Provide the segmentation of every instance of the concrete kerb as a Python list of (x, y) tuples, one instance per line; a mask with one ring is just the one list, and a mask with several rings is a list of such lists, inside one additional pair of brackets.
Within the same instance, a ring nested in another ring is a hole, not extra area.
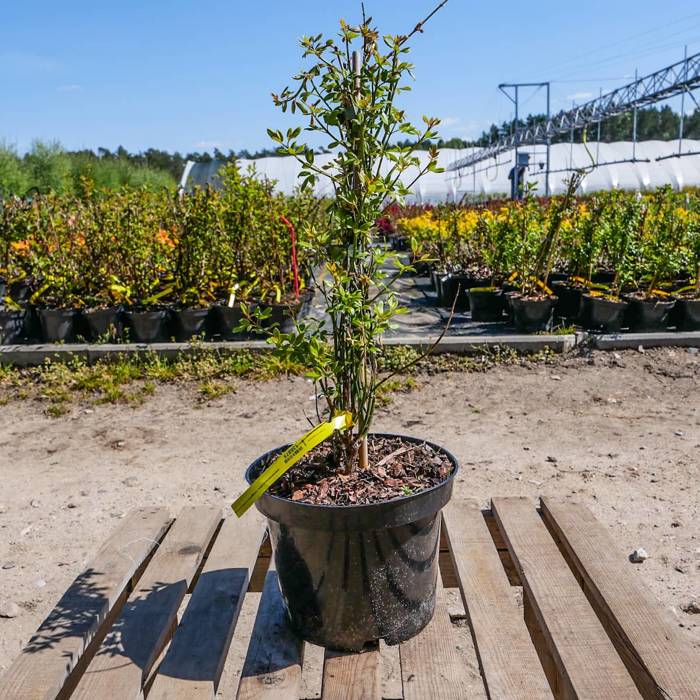
[[(585, 343), (599, 350), (630, 349), (660, 347), (700, 347), (700, 332), (678, 332), (670, 331), (654, 333), (631, 333), (596, 335), (579, 332), (575, 334), (551, 335), (504, 334), (471, 336), (467, 335), (445, 337), (435, 349), (434, 353), (477, 354), (496, 348), (510, 348), (520, 352), (533, 353), (548, 349), (556, 353), (566, 353)], [(91, 363), (103, 359), (116, 358), (123, 356), (154, 354), (162, 358), (173, 358), (179, 355), (210, 351), (227, 354), (245, 350), (253, 352), (268, 350), (270, 346), (264, 340), (246, 341), (191, 343), (114, 344), (49, 344), (0, 346), (0, 363), (23, 367), (40, 365), (49, 360), (53, 362), (68, 362), (76, 358)], [(408, 336), (390, 336), (384, 339), (385, 346), (407, 346), (422, 350), (428, 349), (435, 339), (423, 336), (412, 335)]]
[[(0, 346), (0, 363), (23, 367), (40, 365), (46, 362), (69, 362), (77, 358), (91, 364), (99, 360), (127, 356), (153, 354), (166, 359), (180, 355), (209, 351), (225, 354), (243, 351), (260, 352), (271, 348), (264, 340), (255, 341), (210, 342), (199, 343), (109, 344), (49, 344)], [(523, 352), (536, 352), (548, 348), (554, 352), (567, 352), (575, 347), (578, 338), (573, 335), (503, 335), (481, 336), (446, 336), (435, 349), (434, 353), (477, 354), (496, 347), (513, 349)], [(435, 341), (431, 338), (416, 336), (397, 336), (385, 338), (384, 343), (388, 346), (406, 346), (425, 350)]]
[(690, 332), (667, 332), (626, 333), (592, 336), (593, 345), (596, 349), (605, 350), (628, 349), (663, 347), (700, 347), (700, 331)]

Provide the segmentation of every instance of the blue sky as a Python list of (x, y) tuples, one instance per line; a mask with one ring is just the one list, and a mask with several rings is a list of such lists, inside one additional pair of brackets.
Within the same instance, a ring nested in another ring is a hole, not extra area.
[[(297, 39), (305, 33), (334, 33), (340, 16), (352, 22), (359, 16), (359, 1), (341, 0), (252, 1), (228, 0), (122, 0), (118, 3), (77, 0), (17, 2), (6, 1), (0, 13), (0, 140), (25, 150), (34, 138), (60, 140), (68, 149), (124, 146), (132, 151), (155, 147), (171, 150), (254, 149), (270, 146), (265, 127), (289, 127), (291, 119), (273, 108), (269, 93), (281, 89), (301, 63)], [(590, 0), (586, 3), (451, 0), (413, 44), (412, 60), (416, 65), (413, 92), (405, 94), (403, 104), (415, 119), (425, 113), (443, 118), (442, 136), (476, 137), (490, 122), (510, 118), (512, 106), (496, 89), (499, 82), (552, 80), (553, 108), (558, 109), (624, 82), (638, 68), (641, 74), (680, 59), (686, 42), (691, 53), (700, 51), (700, 7), (695, 0)], [(365, 0), (382, 33), (405, 32), (435, 4), (435, 0)], [(529, 96), (523, 110), (543, 111), (542, 93)]]

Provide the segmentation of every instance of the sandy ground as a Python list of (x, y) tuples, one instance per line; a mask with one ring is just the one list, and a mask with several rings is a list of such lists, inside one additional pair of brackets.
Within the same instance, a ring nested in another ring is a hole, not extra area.
[[(441, 443), (458, 456), (463, 468), (456, 485), (457, 495), (479, 498), (485, 505), (491, 495), (573, 495), (587, 504), (614, 533), (624, 554), (643, 546), (652, 557), (641, 565), (628, 564), (632, 572), (650, 586), (661, 604), (671, 609), (693, 645), (700, 646), (700, 616), (683, 613), (680, 607), (700, 595), (700, 355), (679, 349), (562, 357), (551, 365), (501, 366), (480, 374), (455, 373), (419, 377), (415, 392), (395, 395), (392, 405), (379, 411), (375, 428), (422, 436)], [(188, 503), (216, 504), (226, 509), (241, 489), (243, 468), (258, 454), (305, 432), (304, 411), (312, 415), (312, 386), (302, 377), (264, 382), (237, 381), (237, 391), (198, 408), (192, 388), (162, 385), (142, 406), (75, 407), (68, 415), (54, 420), (43, 415), (39, 403), (15, 401), (0, 409), (0, 601), (16, 602), (21, 613), (13, 619), (0, 619), (0, 673), (5, 669), (88, 559), (130, 508), (150, 504), (165, 504), (173, 513)], [(248, 607), (242, 625), (250, 624), (255, 609)]]

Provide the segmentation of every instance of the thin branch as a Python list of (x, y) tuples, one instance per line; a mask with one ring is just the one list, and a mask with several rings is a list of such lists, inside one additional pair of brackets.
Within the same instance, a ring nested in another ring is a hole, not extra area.
[(407, 363), (402, 367), (394, 371), (384, 378), (374, 386), (374, 391), (395, 376), (404, 372), (408, 369), (420, 362), (431, 354), (443, 339), (449, 328), (453, 319), (456, 305), (462, 285), (458, 285), (449, 316), (446, 324), (439, 337), (429, 346), (430, 347), (415, 359)]
[(412, 31), (406, 36), (402, 42), (403, 43), (417, 33), (422, 33), (424, 25), (440, 10), (447, 4), (448, 0), (442, 0), (442, 2), (431, 11), (422, 21), (418, 22)]

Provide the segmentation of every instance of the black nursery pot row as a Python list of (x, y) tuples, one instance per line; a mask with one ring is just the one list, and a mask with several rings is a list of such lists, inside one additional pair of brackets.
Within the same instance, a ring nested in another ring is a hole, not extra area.
[[(228, 306), (216, 304), (206, 308), (165, 308), (140, 309), (117, 307), (98, 309), (56, 309), (27, 307), (20, 310), (0, 309), (0, 344), (6, 345), (37, 342), (68, 343), (79, 341), (100, 342), (128, 341), (137, 343), (186, 342), (194, 338), (225, 341), (249, 339), (255, 335), (241, 333), (236, 330), (243, 318), (240, 305)], [(272, 305), (272, 315), (264, 321), (266, 325), (277, 323), (283, 333), (291, 330), (293, 323), (289, 307), (282, 305)], [(306, 312), (310, 299), (307, 295), (291, 310), (296, 317)]]
[(430, 274), (432, 284), (438, 296), (438, 305), (451, 309), (454, 303), (455, 311), (460, 312), (470, 311), (471, 306), (469, 291), (475, 288), (489, 287), (490, 280), (466, 274), (458, 274), (442, 272), (433, 270)]
[[(552, 273), (547, 282), (554, 292), (554, 297), (542, 298), (522, 298), (507, 284), (501, 289), (489, 288), (490, 280), (430, 270), (431, 283), (438, 296), (438, 304), (449, 309), (454, 302), (456, 311), (471, 311), (472, 320), (478, 322), (498, 322), (507, 319), (520, 331), (535, 332), (550, 329), (556, 318), (567, 324), (577, 324), (590, 331), (612, 333), (619, 332), (624, 328), (634, 332), (648, 332), (674, 328), (680, 331), (700, 331), (700, 299), (690, 298), (644, 299), (629, 295), (617, 300), (591, 294), (587, 288), (570, 284), (564, 273)], [(602, 271), (595, 276), (594, 283), (609, 284), (614, 277), (613, 273)]]
[(624, 295), (618, 300), (588, 293), (587, 289), (563, 283), (553, 283), (553, 290), (557, 297), (555, 315), (564, 319), (568, 322), (580, 324), (588, 330), (611, 333), (620, 332), (624, 327), (633, 332), (646, 332), (662, 330), (672, 327), (679, 331), (700, 331), (700, 299), (690, 298), (644, 299), (634, 295)]

